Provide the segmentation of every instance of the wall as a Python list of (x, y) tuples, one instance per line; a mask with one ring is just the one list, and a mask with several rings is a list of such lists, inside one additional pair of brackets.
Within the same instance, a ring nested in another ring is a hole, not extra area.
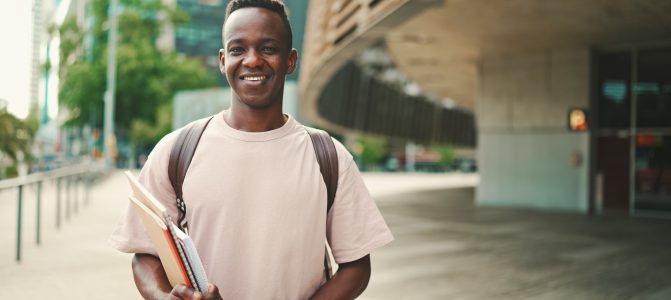
[(512, 57), (496, 57), (484, 58), (480, 64), (478, 96), (477, 100), (478, 146), (478, 158), (481, 179), (476, 198), (477, 205), (508, 206), (586, 212), (588, 207), (589, 137), (587, 133), (569, 132), (567, 128), (567, 110), (576, 107), (589, 108), (589, 49), (574, 50), (553, 50), (540, 53), (519, 54)]

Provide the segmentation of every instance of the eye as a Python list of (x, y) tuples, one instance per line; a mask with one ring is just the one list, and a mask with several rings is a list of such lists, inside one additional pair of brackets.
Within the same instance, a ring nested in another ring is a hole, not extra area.
[(277, 52), (277, 48), (273, 47), (262, 47), (262, 52), (267, 53), (275, 53)]
[(231, 47), (233, 48), (229, 48), (229, 53), (234, 56), (242, 54), (244, 51), (245, 50), (241, 47)]

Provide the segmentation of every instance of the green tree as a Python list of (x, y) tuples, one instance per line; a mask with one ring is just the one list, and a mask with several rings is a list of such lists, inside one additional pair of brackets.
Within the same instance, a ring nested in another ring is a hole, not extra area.
[[(32, 160), (31, 149), (32, 142), (35, 132), (36, 122), (32, 122), (29, 120), (24, 121), (16, 117), (7, 111), (5, 107), (0, 107), (0, 152), (10, 158), (15, 166), (21, 156), (29, 164)], [(8, 174), (12, 176), (16, 174)]]
[[(155, 144), (162, 134), (169, 131), (171, 122), (165, 122), (166, 116), (170, 120), (172, 96), (179, 90), (194, 89), (213, 86), (215, 81), (199, 61), (157, 49), (156, 42), (164, 22), (169, 22), (176, 26), (189, 19), (183, 12), (164, 6), (159, 0), (120, 0), (118, 20), (117, 69), (116, 79), (115, 126), (120, 138), (130, 137), (132, 142), (141, 147)], [(61, 78), (60, 99), (71, 111), (67, 125), (77, 125), (90, 124), (96, 127), (102, 127), (104, 107), (103, 97), (106, 87), (107, 53), (107, 25), (109, 0), (93, 0), (91, 3), (92, 25), (89, 31), (85, 32), (77, 25), (75, 20), (67, 20), (59, 29), (61, 40), (61, 65), (60, 74)], [(154, 128), (150, 133), (146, 128)]]

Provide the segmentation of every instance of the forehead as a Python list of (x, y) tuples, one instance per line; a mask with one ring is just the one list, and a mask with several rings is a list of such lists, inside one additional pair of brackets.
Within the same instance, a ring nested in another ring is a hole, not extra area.
[(232, 40), (247, 40), (264, 39), (262, 40), (274, 39), (283, 42), (288, 38), (285, 35), (284, 26), (281, 17), (276, 13), (268, 9), (255, 7), (248, 7), (239, 9), (230, 14), (229, 18), (225, 21), (223, 34), (224, 44)]

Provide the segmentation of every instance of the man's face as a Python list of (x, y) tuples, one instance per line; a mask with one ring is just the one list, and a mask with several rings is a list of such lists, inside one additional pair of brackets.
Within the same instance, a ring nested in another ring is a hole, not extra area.
[(245, 105), (253, 109), (264, 109), (276, 104), (281, 104), (285, 76), (292, 73), (296, 67), (297, 54), (294, 48), (289, 51), (288, 35), (286, 33), (280, 16), (270, 10), (262, 8), (243, 8), (233, 12), (225, 22), (223, 37), (224, 41), (224, 49), (220, 50), (219, 56), (221, 73), (226, 75), (227, 79), (233, 90), (233, 100)]

